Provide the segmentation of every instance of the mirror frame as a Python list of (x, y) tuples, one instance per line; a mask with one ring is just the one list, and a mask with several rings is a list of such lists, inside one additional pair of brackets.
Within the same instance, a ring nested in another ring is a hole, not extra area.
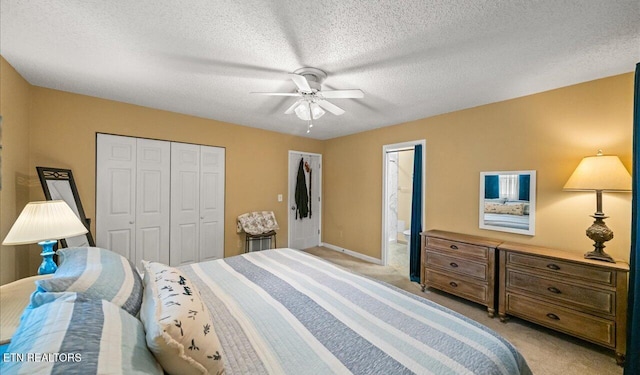
[[(73, 176), (72, 171), (68, 169), (64, 169), (47, 167), (36, 167), (37, 172), (45, 195), (46, 200), (64, 200), (78, 216), (81, 222), (84, 224), (88, 231), (85, 235), (81, 235), (76, 237), (86, 237), (85, 241), (90, 247), (95, 247), (95, 243), (90, 230), (90, 220), (86, 218)], [(50, 189), (48, 181), (54, 181), (67, 184), (73, 196), (71, 197), (63, 195), (57, 189)], [(67, 239), (62, 238), (60, 242), (63, 248), (69, 247)]]
[[(480, 229), (492, 230), (520, 234), (534, 236), (535, 232), (536, 204), (536, 170), (520, 170), (518, 171), (502, 171), (480, 172), (479, 213), (479, 225)], [(504, 226), (485, 224), (484, 216), (485, 212), (485, 176), (498, 175), (501, 174), (519, 174), (517, 175), (527, 174), (530, 176), (529, 197), (529, 228), (527, 229), (512, 228)]]

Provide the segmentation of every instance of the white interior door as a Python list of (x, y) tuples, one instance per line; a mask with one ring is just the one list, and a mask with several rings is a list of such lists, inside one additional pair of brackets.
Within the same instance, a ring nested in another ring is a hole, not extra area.
[(170, 142), (145, 139), (137, 139), (136, 148), (137, 157), (136, 186), (136, 229), (135, 264), (140, 267), (142, 259), (150, 261), (156, 261), (169, 264), (170, 214), (169, 202), (170, 196)]
[(200, 146), (200, 226), (199, 261), (203, 261), (224, 258), (224, 218), (225, 176), (225, 149), (217, 147)]
[(198, 261), (199, 243), (200, 211), (200, 146), (196, 145), (179, 143), (171, 143), (171, 221), (170, 244), (170, 266), (177, 266)]
[[(321, 180), (321, 160), (322, 156), (319, 154), (303, 153), (294, 151), (289, 151), (289, 193), (288, 197), (289, 205), (289, 248), (304, 249), (320, 245), (321, 231)], [(297, 179), (301, 159), (303, 159), (303, 173), (305, 177), (305, 188), (307, 192), (309, 204), (309, 216), (305, 218), (296, 218), (297, 206), (295, 200), (295, 194), (297, 183)], [(304, 167), (304, 163), (308, 163), (309, 171)], [(309, 195), (309, 187), (311, 187), (310, 193)]]
[(96, 245), (119, 253), (129, 259), (134, 260), (135, 238), (135, 229), (136, 163), (136, 138), (99, 134), (97, 138), (96, 205)]

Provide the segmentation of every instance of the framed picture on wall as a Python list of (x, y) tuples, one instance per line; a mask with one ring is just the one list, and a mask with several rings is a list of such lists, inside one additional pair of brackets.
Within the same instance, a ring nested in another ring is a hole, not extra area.
[(90, 221), (86, 218), (71, 170), (65, 169), (46, 167), (36, 167), (38, 174), (45, 196), (47, 200), (61, 200), (65, 201), (79, 218), (89, 231), (85, 234), (76, 237), (66, 238), (60, 240), (62, 247), (79, 247), (96, 246), (90, 231)]

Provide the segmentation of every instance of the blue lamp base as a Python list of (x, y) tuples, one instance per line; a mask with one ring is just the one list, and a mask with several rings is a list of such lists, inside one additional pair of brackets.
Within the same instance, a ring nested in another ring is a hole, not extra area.
[(40, 255), (44, 258), (38, 270), (39, 275), (56, 273), (57, 266), (52, 257), (56, 253), (53, 251), (53, 247), (57, 242), (57, 240), (48, 240), (42, 241), (37, 243), (42, 246), (43, 249)]

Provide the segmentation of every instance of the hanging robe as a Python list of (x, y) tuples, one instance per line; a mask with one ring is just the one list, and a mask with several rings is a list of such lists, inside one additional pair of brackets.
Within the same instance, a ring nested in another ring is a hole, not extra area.
[(297, 175), (295, 191), (296, 215), (296, 219), (300, 218), (301, 219), (308, 217), (308, 208), (309, 200), (304, 169), (304, 163), (303, 158), (300, 161)]

